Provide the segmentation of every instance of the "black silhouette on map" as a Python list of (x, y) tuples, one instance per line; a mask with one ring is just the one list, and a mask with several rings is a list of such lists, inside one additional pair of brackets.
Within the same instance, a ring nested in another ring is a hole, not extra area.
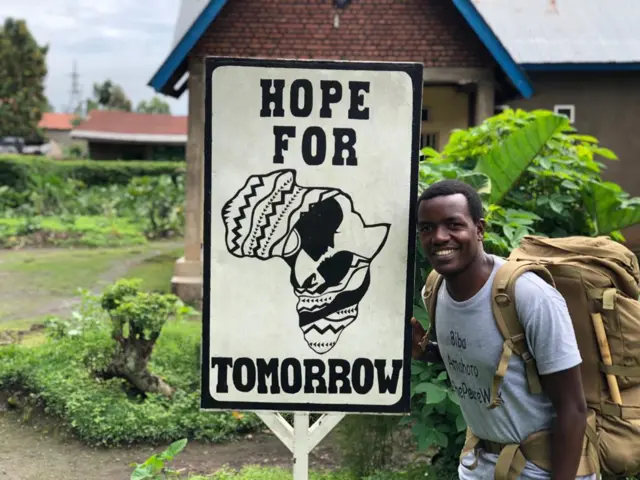
[(290, 281), (298, 301), (299, 326), (309, 347), (320, 355), (329, 351), (337, 344), (341, 334), (358, 317), (358, 308), (370, 285), (370, 265), (386, 243), (390, 224), (366, 225), (360, 214), (355, 211), (351, 197), (339, 189), (324, 187), (305, 187), (297, 184), (295, 170), (284, 169), (261, 175), (252, 175), (228, 202), (222, 207), (222, 217), (225, 227), (226, 246), (231, 255), (266, 260), (281, 257), (291, 268)]

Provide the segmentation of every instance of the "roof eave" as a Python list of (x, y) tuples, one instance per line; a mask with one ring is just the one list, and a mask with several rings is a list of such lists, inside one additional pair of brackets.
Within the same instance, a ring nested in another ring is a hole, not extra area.
[(534, 91), (531, 83), (524, 71), (522, 67), (517, 64), (485, 20), (470, 0), (452, 0), (452, 1), (469, 25), (475, 32), (500, 66), (519, 93), (525, 98), (531, 98)]
[(521, 63), (520, 66), (527, 71), (555, 71), (560, 72), (562, 71), (569, 72), (582, 71), (580, 72), (591, 71), (640, 71), (640, 61), (636, 62), (574, 62), (552, 63)]
[(73, 130), (70, 134), (71, 138), (83, 139), (89, 141), (99, 141), (123, 143), (158, 144), (184, 145), (187, 141), (187, 134), (149, 134), (139, 133), (135, 134), (127, 133), (107, 132), (84, 130)]
[(192, 24), (179, 41), (148, 83), (155, 91), (178, 99), (187, 88), (186, 82), (181, 88), (176, 88), (176, 84), (188, 70), (188, 56), (190, 52), (218, 15), (228, 0), (211, 0)]

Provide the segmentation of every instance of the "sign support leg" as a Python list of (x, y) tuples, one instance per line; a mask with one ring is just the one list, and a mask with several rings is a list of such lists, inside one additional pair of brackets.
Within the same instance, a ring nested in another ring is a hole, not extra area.
[(280, 440), (293, 454), (293, 480), (308, 480), (309, 464), (309, 454), (332, 429), (345, 417), (345, 413), (331, 413), (323, 414), (313, 425), (309, 426), (309, 413), (299, 412), (294, 413), (294, 421), (293, 428), (279, 413), (261, 412), (256, 412), (259, 417)]
[(309, 414), (305, 412), (306, 413), (296, 413), (294, 414), (293, 469), (293, 480), (308, 480), (309, 446)]

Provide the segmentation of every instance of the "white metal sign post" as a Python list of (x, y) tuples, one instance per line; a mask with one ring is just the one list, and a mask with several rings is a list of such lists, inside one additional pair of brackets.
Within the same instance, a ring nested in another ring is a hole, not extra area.
[[(411, 328), (416, 203), (422, 92), (422, 68), (421, 64), (210, 58), (206, 59), (203, 349), (201, 407), (206, 410), (254, 411), (294, 455), (294, 480), (307, 480), (309, 453), (347, 413), (403, 414), (409, 411)], [(292, 426), (278, 412), (295, 412)], [(325, 413), (310, 427), (309, 413)]]

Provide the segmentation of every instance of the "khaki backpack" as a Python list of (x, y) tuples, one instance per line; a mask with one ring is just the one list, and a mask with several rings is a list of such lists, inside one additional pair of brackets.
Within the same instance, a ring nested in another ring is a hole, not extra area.
[[(605, 476), (626, 476), (640, 473), (640, 301), (640, 271), (637, 258), (628, 248), (606, 237), (581, 237), (547, 238), (532, 235), (524, 237), (519, 248), (512, 252), (504, 265), (499, 268), (492, 286), (492, 308), (497, 325), (505, 340), (492, 386), (490, 409), (500, 405), (498, 392), (512, 354), (520, 356), (525, 363), (529, 388), (534, 395), (542, 392), (535, 361), (528, 350), (523, 328), (517, 318), (514, 289), (516, 279), (525, 272), (534, 272), (558, 290), (566, 301), (583, 361), (581, 368), (584, 392), (588, 407), (587, 427), (578, 475), (601, 474)], [(519, 445), (498, 444), (479, 439), (467, 428), (467, 439), (461, 456), (480, 447), (499, 455), (495, 480), (515, 480), (525, 466), (525, 459), (550, 472), (550, 431), (536, 432)], [(435, 338), (435, 311), (437, 294), (443, 278), (433, 270), (427, 278), (424, 297), (431, 321), (428, 337)]]

